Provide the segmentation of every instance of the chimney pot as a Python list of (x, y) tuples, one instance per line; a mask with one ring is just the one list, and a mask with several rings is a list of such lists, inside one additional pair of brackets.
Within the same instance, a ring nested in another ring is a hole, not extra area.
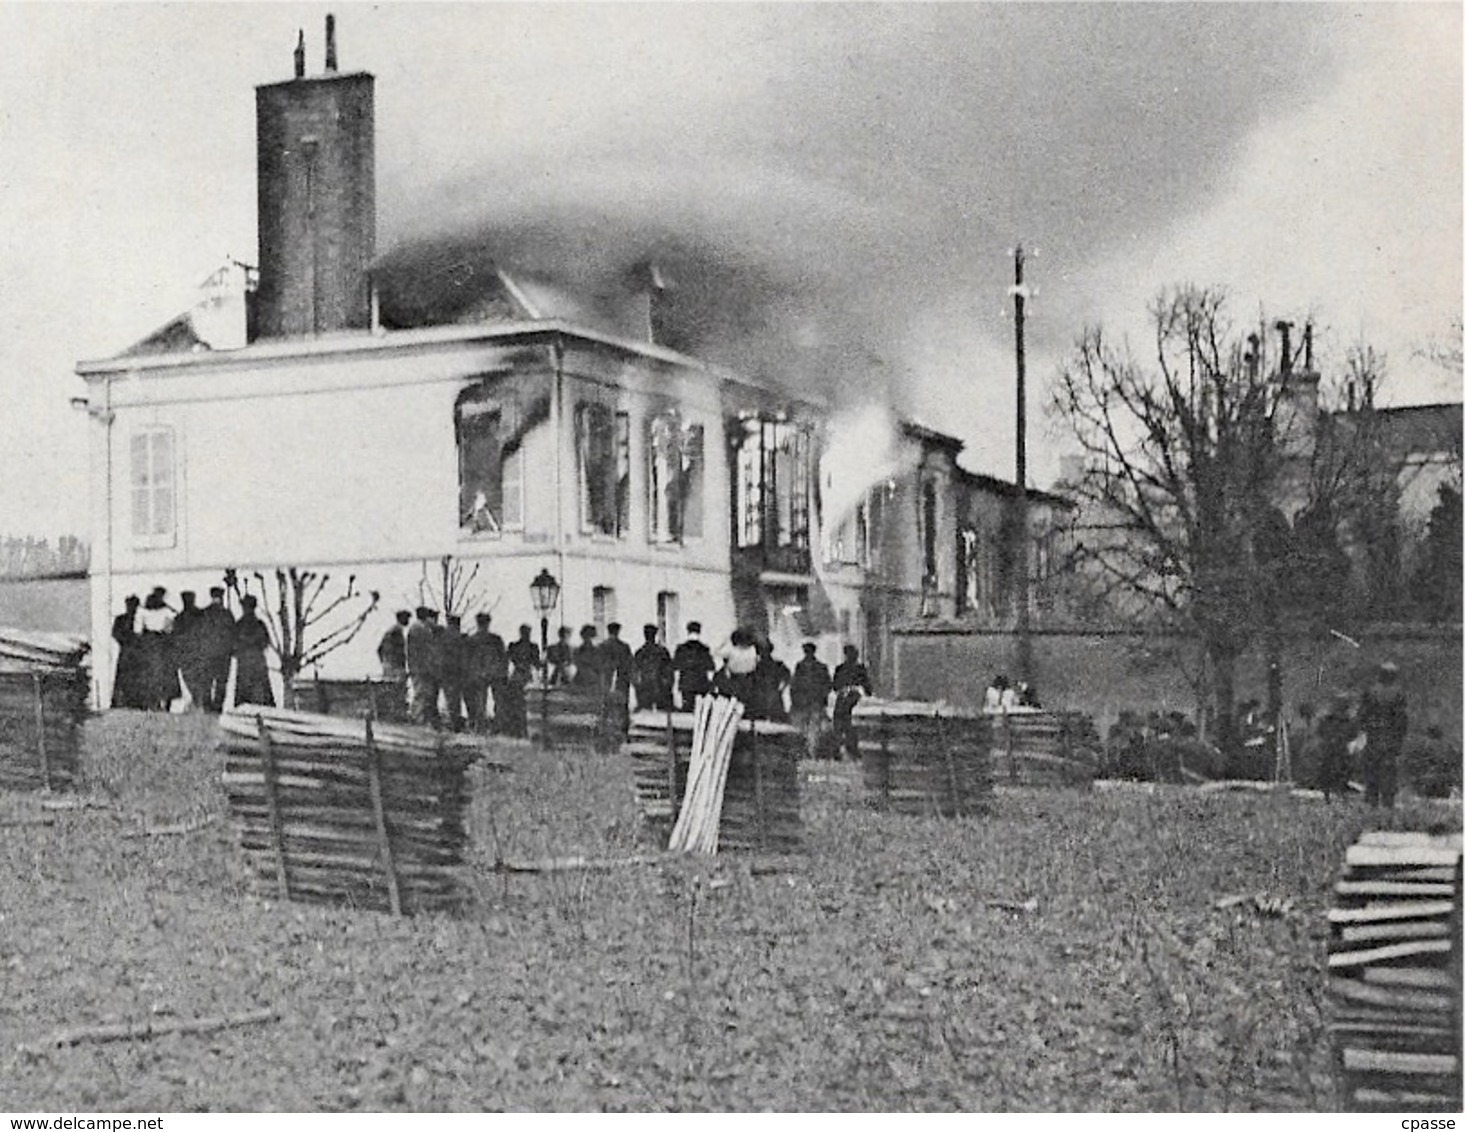
[(294, 53), (294, 77), (299, 80), (305, 76), (305, 45), (303, 29), (299, 29), (298, 38)]
[(338, 68), (337, 61), (337, 52), (335, 34), (335, 18), (333, 14), (328, 14), (325, 19), (326, 48), (325, 53), (325, 72), (332, 74), (336, 73)]

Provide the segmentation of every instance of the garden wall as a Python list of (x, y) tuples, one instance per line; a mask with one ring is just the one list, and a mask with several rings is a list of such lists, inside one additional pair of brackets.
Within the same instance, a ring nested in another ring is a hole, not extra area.
[(23, 629), (76, 634), (85, 638), (90, 632), (90, 609), (86, 574), (40, 578), (0, 578), (0, 625)]
[[(1178, 710), (1194, 716), (1195, 699), (1185, 673), (1196, 671), (1196, 649), (1182, 638), (1132, 630), (1105, 631), (1046, 629), (1033, 631), (1034, 686), (1046, 708), (1088, 712), (1105, 731), (1121, 710)], [(1284, 695), (1290, 716), (1303, 701), (1323, 705), (1335, 690), (1359, 691), (1375, 664), (1390, 658), (1398, 664), (1410, 700), (1411, 732), (1435, 721), (1458, 742), (1462, 728), (1462, 639), (1460, 626), (1378, 625), (1357, 633), (1358, 648), (1334, 636), (1289, 639), (1284, 648)], [(962, 707), (976, 708), (994, 674), (1016, 675), (1016, 638), (1010, 631), (906, 626), (894, 630), (890, 672), (897, 697), (928, 700), (943, 699)], [(1246, 654), (1238, 669), (1238, 699), (1266, 699), (1266, 670), (1258, 649)]]

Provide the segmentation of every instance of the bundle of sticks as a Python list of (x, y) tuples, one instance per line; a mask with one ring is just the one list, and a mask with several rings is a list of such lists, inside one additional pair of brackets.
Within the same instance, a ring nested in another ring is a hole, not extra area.
[(678, 817), (671, 834), (668, 848), (673, 851), (715, 854), (717, 850), (726, 780), (739, 723), (744, 713), (744, 706), (740, 701), (727, 697), (704, 696), (699, 699), (696, 706), (687, 785)]
[(223, 781), (254, 890), (301, 901), (347, 904), (401, 914), (458, 907), (467, 896), (460, 871), (467, 843), (465, 816), (470, 794), (466, 770), (480, 750), (473, 740), (400, 725), (349, 721), (292, 711), (251, 707), (221, 717), (225, 763)]
[[(728, 761), (717, 840), (719, 851), (782, 853), (799, 851), (802, 841), (798, 760), (803, 750), (803, 735), (784, 723), (742, 719), (738, 724)], [(633, 714), (627, 743), (621, 749), (631, 757), (633, 786), (642, 815), (654, 837), (666, 844), (687, 792), (695, 724), (694, 713), (641, 711)]]
[(1017, 785), (1043, 786), (1066, 785), (1090, 785), (1099, 771), (1094, 752), (1077, 746), (1072, 740), (1070, 730), (1063, 719), (1051, 713), (1035, 709), (1018, 709), (1004, 713), (989, 715), (993, 728), (992, 759), (998, 778)]
[(1336, 886), (1335, 906), (1327, 913), (1331, 928), (1328, 957), (1330, 1016), (1335, 1072), (1345, 1111), (1461, 1111), (1461, 836), (1378, 830), (1364, 835), (1346, 851), (1344, 874)]
[(85, 669), (36, 667), (28, 671), (0, 671), (0, 787), (17, 790), (60, 789), (74, 784), (78, 773), (81, 723), (85, 718), (88, 681)]
[(854, 712), (860, 739), (863, 779), (872, 804), (877, 809), (918, 816), (960, 817), (984, 813), (989, 807), (993, 787), (989, 756), (990, 726), (985, 718), (955, 713), (941, 705), (909, 702), (878, 701), (860, 704)]

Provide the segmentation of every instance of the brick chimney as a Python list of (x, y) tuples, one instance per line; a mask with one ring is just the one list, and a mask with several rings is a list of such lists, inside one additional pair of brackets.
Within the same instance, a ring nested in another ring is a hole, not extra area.
[(1314, 371), (1312, 361), (1313, 328), (1310, 323), (1304, 329), (1303, 368), (1294, 368), (1294, 359), (1290, 354), (1290, 323), (1278, 323), (1277, 328), (1282, 336), (1281, 389), (1275, 413), (1275, 430), (1284, 458), (1310, 463), (1316, 450), (1320, 410), (1320, 375)]
[(375, 254), (374, 79), (369, 73), (338, 73), (333, 15), (326, 17), (325, 73), (305, 76), (303, 34), (295, 53), (295, 77), (290, 81), (257, 87), (259, 287), (254, 299), (253, 324), (257, 339), (371, 328), (370, 264)]

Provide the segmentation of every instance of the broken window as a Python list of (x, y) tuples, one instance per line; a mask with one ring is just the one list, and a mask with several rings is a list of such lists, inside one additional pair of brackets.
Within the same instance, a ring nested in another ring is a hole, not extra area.
[(929, 478), (922, 482), (921, 513), (921, 524), (923, 547), (923, 563), (924, 569), (923, 584), (933, 587), (939, 585), (938, 572), (937, 541), (938, 525), (938, 496), (936, 483)]
[(628, 413), (614, 411), (612, 406), (597, 402), (582, 402), (575, 409), (575, 428), (581, 523), (581, 529), (586, 533), (623, 537), (629, 527), (630, 493), (630, 426)]
[(809, 548), (809, 499), (811, 442), (808, 429), (785, 421), (756, 417), (742, 419), (737, 451), (736, 533), (738, 546)]
[(496, 395), (477, 384), (460, 395), (455, 411), (455, 421), (459, 466), (459, 523), (462, 530), (474, 533), (494, 534), (523, 528), (523, 426), (517, 400), (511, 392)]
[(702, 498), (704, 426), (684, 423), (677, 412), (672, 410), (654, 416), (648, 424), (648, 458), (649, 532), (651, 541), (657, 543), (679, 543), (688, 538), (701, 537), (703, 532)]
[(140, 546), (154, 547), (173, 546), (176, 536), (176, 502), (173, 429), (164, 427), (150, 427), (132, 433), (130, 447), (131, 525), (135, 543)]

